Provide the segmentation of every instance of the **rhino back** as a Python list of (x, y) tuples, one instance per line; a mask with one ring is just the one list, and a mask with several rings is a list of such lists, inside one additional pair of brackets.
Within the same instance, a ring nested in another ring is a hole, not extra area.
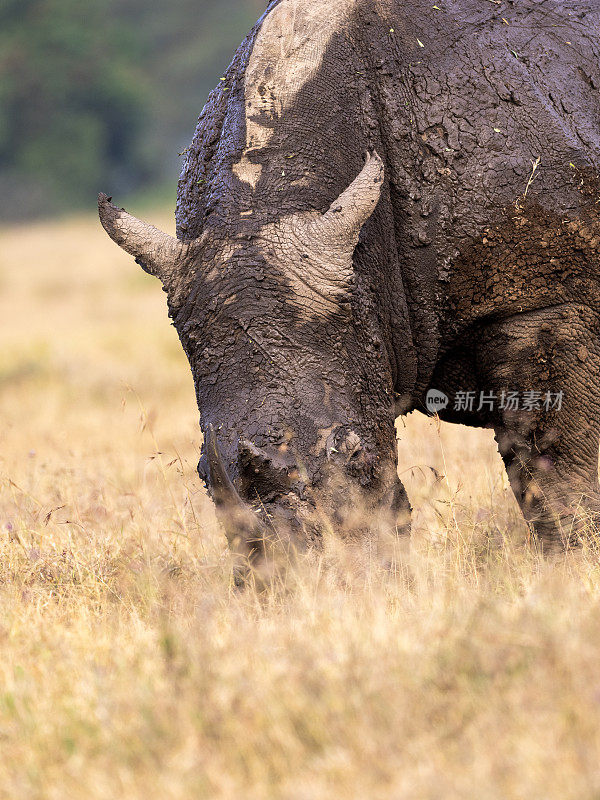
[(396, 243), (411, 310), (435, 307), (435, 314), (421, 313), (421, 340), (427, 340), (427, 332), (433, 329), (432, 317), (442, 318), (438, 330), (445, 348), (452, 345), (451, 332), (487, 315), (512, 313), (571, 300), (598, 305), (598, 173), (600, 162), (600, 2), (557, 2), (485, 3), (460, 1), (441, 4), (439, 10), (423, 2), (394, 3), (389, 48), (378, 45), (377, 112), (382, 122), (396, 226)]

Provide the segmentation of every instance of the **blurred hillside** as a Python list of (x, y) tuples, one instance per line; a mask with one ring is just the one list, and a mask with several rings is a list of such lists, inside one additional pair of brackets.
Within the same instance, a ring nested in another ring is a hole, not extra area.
[(177, 155), (189, 143), (198, 116), (210, 91), (248, 30), (266, 7), (266, 0), (175, 0), (158, 4), (142, 0), (0, 0), (0, 220), (15, 220), (48, 215), (74, 208), (93, 207), (98, 190), (107, 190), (122, 198), (128, 194), (156, 192), (166, 185), (174, 195), (180, 160)]

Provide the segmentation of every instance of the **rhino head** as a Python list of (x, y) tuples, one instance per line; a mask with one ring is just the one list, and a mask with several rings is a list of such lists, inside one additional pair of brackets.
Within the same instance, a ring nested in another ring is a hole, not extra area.
[(204, 448), (198, 470), (221, 513), (231, 548), (245, 557), (257, 558), (274, 531), (298, 544), (319, 544), (326, 526), (338, 527), (348, 538), (362, 539), (383, 524), (389, 528), (405, 523), (410, 507), (397, 475), (393, 390), (387, 350), (372, 307), (373, 286), (354, 269), (355, 253), (362, 230), (379, 202), (384, 176), (383, 161), (374, 153), (348, 188), (323, 212), (299, 212), (262, 225), (242, 217), (234, 230), (208, 225), (197, 239), (180, 242), (114, 207), (104, 194), (99, 197), (100, 220), (110, 237), (163, 283), (169, 302), (169, 311), (191, 365), (204, 434)]

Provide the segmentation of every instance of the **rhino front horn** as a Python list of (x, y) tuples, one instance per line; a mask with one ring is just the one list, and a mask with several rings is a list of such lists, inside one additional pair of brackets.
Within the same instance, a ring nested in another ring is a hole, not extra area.
[(212, 424), (208, 424), (205, 438), (209, 473), (208, 477), (212, 495), (216, 505), (230, 507), (241, 506), (245, 507), (245, 504), (235, 488), (226, 470), (219, 447), (215, 431)]
[(212, 497), (219, 510), (228, 543), (232, 552), (247, 559), (251, 564), (263, 551), (263, 546), (267, 536), (266, 527), (252, 510), (242, 499), (235, 488), (226, 470), (213, 426), (209, 424), (206, 430), (205, 444), (208, 469), (208, 483)]
[(145, 271), (161, 279), (162, 283), (168, 286), (190, 249), (192, 243), (185, 243), (136, 218), (113, 205), (106, 194), (102, 193), (98, 197), (99, 216), (103, 227), (113, 241), (135, 258)]

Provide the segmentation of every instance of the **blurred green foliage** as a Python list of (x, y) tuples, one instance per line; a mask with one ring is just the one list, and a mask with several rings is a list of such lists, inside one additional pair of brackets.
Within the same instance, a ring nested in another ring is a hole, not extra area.
[(190, 141), (196, 121), (207, 96), (248, 30), (266, 6), (266, 0), (170, 0), (167, 4), (143, 0), (0, 0), (0, 219), (16, 219), (48, 214), (67, 209), (92, 206), (99, 189), (122, 197), (132, 192), (156, 193), (157, 187), (166, 182), (173, 185), (179, 170), (178, 154)]

